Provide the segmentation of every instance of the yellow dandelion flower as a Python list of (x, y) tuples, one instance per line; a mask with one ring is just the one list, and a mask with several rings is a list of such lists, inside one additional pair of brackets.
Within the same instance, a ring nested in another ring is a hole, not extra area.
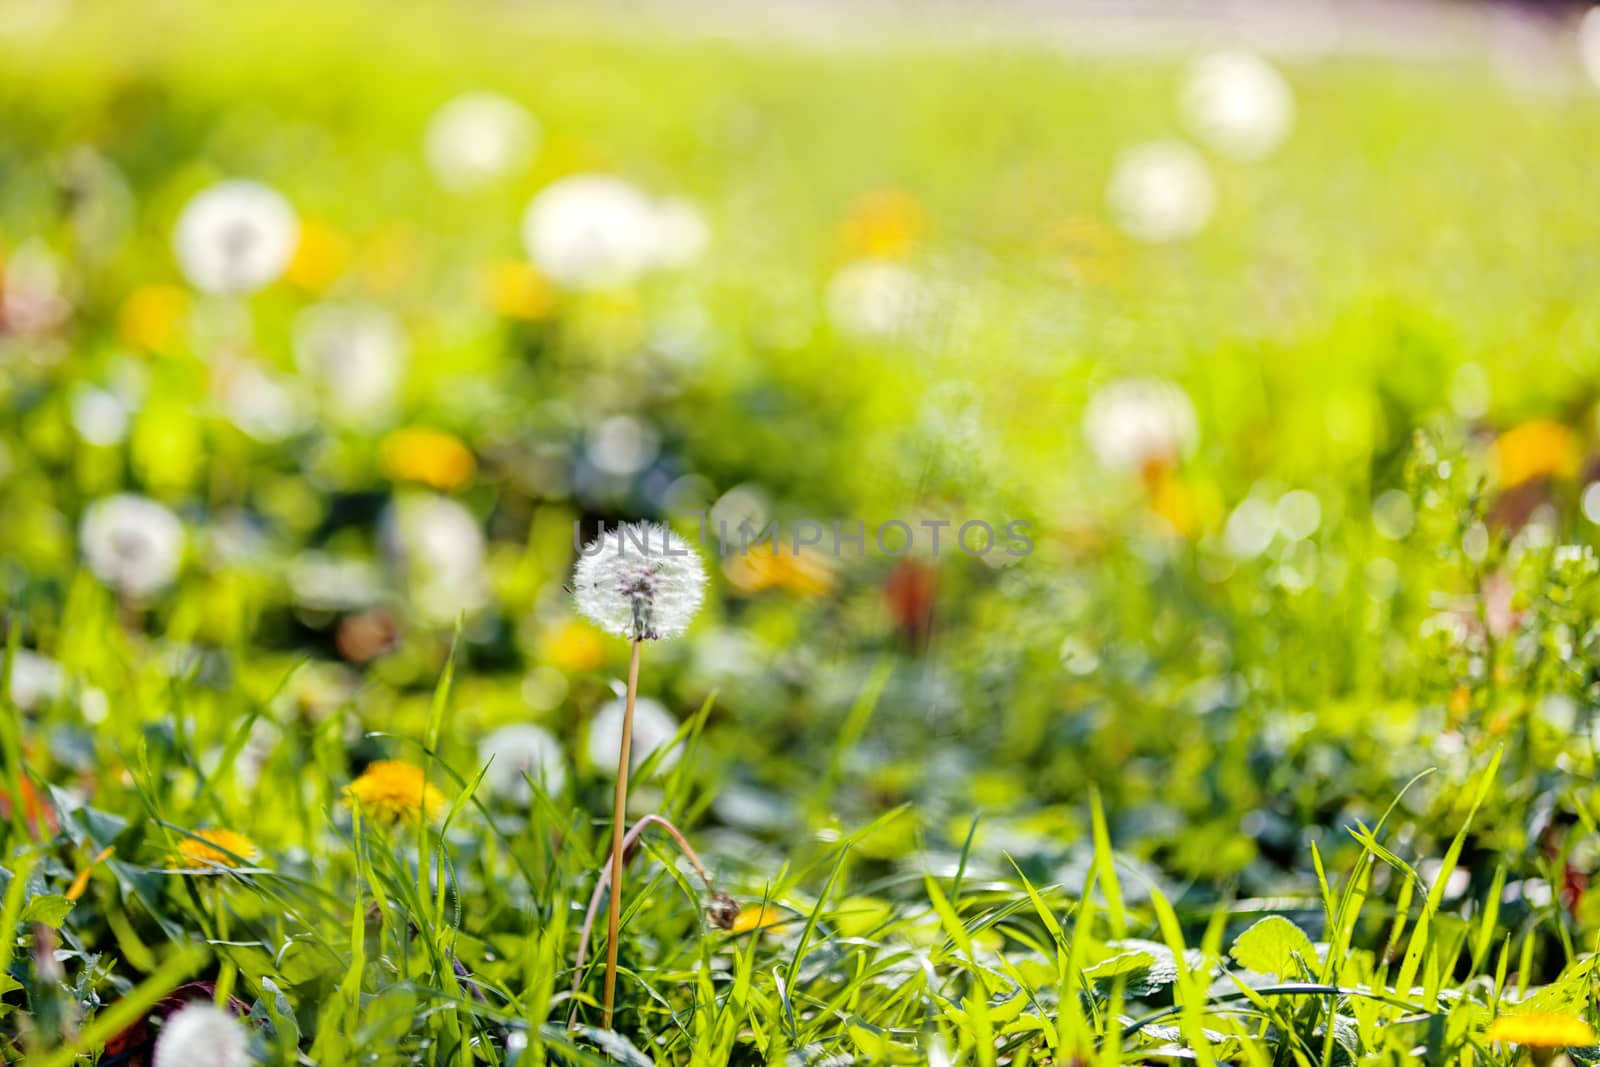
[(823, 555), (805, 549), (798, 554), (786, 549), (770, 548), (731, 555), (723, 566), (730, 583), (743, 594), (751, 595), (770, 589), (782, 589), (804, 598), (820, 597), (832, 589), (834, 576)]
[(485, 301), (495, 313), (504, 317), (538, 322), (549, 317), (555, 306), (556, 290), (546, 277), (530, 263), (513, 259), (492, 262), (485, 272), (483, 286)]
[(771, 905), (753, 905), (742, 908), (730, 929), (735, 934), (757, 931), (777, 935), (786, 930), (783, 921), (786, 917), (785, 913)]
[(258, 846), (247, 836), (227, 829), (211, 828), (195, 830), (179, 841), (168, 865), (173, 869), (236, 868), (253, 864), (260, 854)]
[(1486, 1034), (1488, 1041), (1512, 1043), (1533, 1048), (1561, 1048), (1592, 1045), (1596, 1040), (1593, 1030), (1584, 1020), (1571, 1016), (1532, 1013), (1528, 1014), (1502, 1016), (1493, 1021)]
[(1535, 419), (1525, 422), (1501, 435), (1494, 443), (1491, 450), (1492, 466), (1497, 484), (1503, 488), (1511, 488), (1541, 477), (1571, 478), (1577, 475), (1580, 463), (1579, 445), (1573, 432), (1565, 426), (1552, 421)]
[(839, 227), (839, 244), (846, 257), (893, 258), (903, 256), (911, 251), (926, 230), (926, 218), (921, 202), (910, 193), (897, 189), (881, 189), (862, 194)]
[(298, 242), (293, 256), (286, 270), (286, 278), (299, 288), (312, 292), (322, 292), (343, 274), (351, 259), (352, 249), (350, 241), (333, 227), (316, 220), (303, 220), (300, 226)]
[(126, 298), (118, 312), (118, 330), (121, 341), (130, 348), (148, 352), (171, 352), (180, 339), (184, 318), (190, 305), (187, 290), (171, 285), (153, 285), (138, 288)]
[(422, 768), (403, 761), (383, 760), (374, 762), (345, 790), (346, 796), (370, 817), (389, 824), (413, 820), (423, 815), (432, 819), (444, 805), (444, 796), (427, 782)]
[(419, 482), (442, 491), (451, 490), (467, 482), (475, 472), (475, 460), (470, 449), (451, 433), (427, 428), (413, 427), (394, 431), (385, 438), (380, 448), (380, 459), (385, 473), (394, 480)]
[(567, 673), (581, 673), (598, 669), (605, 662), (605, 646), (601, 632), (590, 624), (572, 618), (555, 626), (546, 633), (543, 645), (546, 659), (553, 666)]

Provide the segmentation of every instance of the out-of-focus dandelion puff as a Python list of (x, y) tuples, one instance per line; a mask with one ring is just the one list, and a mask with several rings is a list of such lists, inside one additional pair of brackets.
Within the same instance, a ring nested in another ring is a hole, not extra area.
[(385, 473), (393, 480), (419, 482), (444, 492), (459, 487), (472, 478), (477, 467), (473, 452), (456, 435), (425, 427), (409, 427), (390, 433), (380, 445), (380, 458)]
[(848, 263), (835, 272), (827, 286), (826, 305), (829, 319), (839, 331), (849, 336), (865, 339), (885, 338), (901, 333), (911, 325), (927, 300), (924, 286), (917, 273), (902, 264), (881, 260), (867, 259)]
[(1146, 473), (1153, 469), (1170, 467), (1194, 448), (1198, 435), (1198, 419), (1188, 396), (1179, 385), (1160, 379), (1123, 379), (1102, 387), (1089, 399), (1084, 418), (1084, 433), (1100, 465), (1112, 471)]
[(243, 1026), (232, 1014), (210, 1003), (197, 1001), (185, 1006), (167, 1018), (161, 1029), (155, 1045), (152, 1067), (248, 1067), (256, 1062), (250, 1051), (248, 1036)]
[(640, 189), (619, 178), (602, 175), (576, 175), (557, 181), (540, 192), (530, 204), (523, 218), (522, 235), (528, 256), (543, 273), (560, 286), (583, 290), (626, 285), (657, 269), (683, 266), (703, 252), (710, 233), (696, 210), (681, 200), (658, 203)]
[(638, 473), (654, 460), (659, 450), (659, 434), (647, 423), (630, 415), (618, 415), (604, 420), (595, 426), (588, 435), (586, 454), (590, 462), (598, 469), (608, 474), (626, 476)]
[(180, 213), (174, 232), (174, 250), (184, 276), (197, 288), (213, 294), (240, 294), (255, 291), (277, 279), (289, 265), (297, 245), (298, 223), (292, 207), (283, 196), (266, 185), (248, 180), (236, 179), (219, 183), (194, 196)]
[(1520, 424), (1497, 438), (1491, 449), (1490, 460), (1496, 483), (1502, 488), (1511, 488), (1535, 479), (1547, 477), (1572, 478), (1578, 473), (1581, 457), (1576, 435), (1567, 427), (1551, 420), (1535, 419)]
[(217, 387), (219, 406), (232, 424), (252, 439), (266, 443), (282, 441), (302, 429), (307, 421), (305, 407), (292, 389), (254, 361), (236, 361), (219, 370)]
[(296, 320), (293, 339), (296, 364), (317, 391), (324, 413), (336, 424), (348, 426), (373, 426), (391, 419), (395, 411), (407, 364), (407, 337), (397, 317), (378, 306), (326, 303), (306, 308)]
[(498, 93), (478, 91), (459, 95), (439, 108), (428, 124), (424, 145), (427, 161), (440, 186), (462, 193), (486, 186), (511, 176), (529, 163), (535, 154), (541, 134), (539, 124), (528, 111), (515, 101)]
[(1107, 203), (1118, 226), (1134, 238), (1149, 243), (1166, 243), (1193, 237), (1208, 224), (1215, 206), (1215, 187), (1203, 156), (1182, 141), (1168, 140), (1146, 144), (1128, 151), (1117, 163), (1107, 190)]
[(24, 711), (35, 710), (58, 699), (66, 689), (66, 673), (55, 660), (28, 649), (17, 649), (11, 666), (10, 687), (10, 699), (15, 706)]
[(1499, 1016), (1490, 1026), (1485, 1035), (1487, 1041), (1517, 1044), (1532, 1048), (1545, 1048), (1550, 1049), (1593, 1045), (1596, 1040), (1593, 1030), (1583, 1019), (1571, 1016), (1548, 1013), (1530, 1013)]
[(1600, 87), (1600, 5), (1590, 9), (1583, 17), (1579, 24), (1577, 39), (1580, 58), (1587, 74), (1596, 87)]
[[(630, 769), (635, 772), (657, 750), (672, 742), (679, 729), (679, 723), (661, 703), (649, 698), (639, 697), (636, 702), (633, 732), (630, 750)], [(597, 770), (609, 776), (616, 776), (625, 708), (625, 700), (617, 699), (600, 706), (590, 725), (587, 744), (589, 759)], [(664, 754), (657, 768), (658, 773), (668, 772), (677, 764), (681, 754), (681, 744), (677, 744)]]
[(414, 606), (429, 621), (443, 623), (453, 621), (458, 614), (475, 612), (487, 603), (489, 592), (485, 563), (486, 549), (483, 533), (474, 515), (456, 501), (430, 493), (416, 492), (400, 494), (381, 519), (380, 540), (391, 563), (402, 571)]
[(1263, 159), (1282, 144), (1292, 129), (1295, 111), (1292, 90), (1277, 69), (1262, 57), (1249, 51), (1225, 50), (1199, 57), (1189, 67), (1179, 100), (1188, 125), (1197, 138), (1219, 152), (1241, 160)]
[(113, 391), (84, 386), (75, 391), (72, 399), (70, 415), (73, 428), (86, 443), (102, 447), (115, 447), (127, 438), (131, 414), (126, 403)]
[(444, 797), (427, 779), (422, 768), (404, 761), (382, 760), (370, 764), (362, 774), (346, 788), (345, 795), (353, 804), (358, 804), (367, 816), (389, 825), (417, 820), (422, 817), (433, 819), (444, 806)]
[(92, 502), (86, 509), (80, 527), (80, 546), (86, 565), (95, 576), (124, 595), (138, 598), (152, 595), (169, 585), (178, 573), (186, 540), (182, 523), (175, 514), (157, 502), (132, 494), (118, 494)]
[(574, 574), (574, 596), (579, 612), (606, 631), (633, 641), (668, 639), (682, 634), (703, 602), (706, 575), (701, 557), (687, 542), (662, 524), (632, 523), (604, 531), (582, 549)]
[(244, 834), (221, 828), (194, 829), (190, 835), (180, 838), (169, 860), (169, 867), (175, 869), (237, 868), (253, 864), (259, 858), (260, 850), (254, 841)]
[(490, 762), (484, 780), (491, 793), (505, 797), (519, 805), (528, 803), (532, 796), (529, 780), (537, 784), (549, 796), (557, 796), (565, 788), (567, 777), (565, 756), (559, 741), (546, 730), (532, 724), (514, 724), (500, 728), (483, 738), (478, 748), (479, 764)]
[(1253, 496), (1241, 502), (1229, 516), (1224, 529), (1224, 543), (1229, 554), (1239, 559), (1252, 559), (1268, 549), (1278, 532), (1277, 515), (1272, 505), (1259, 497)]

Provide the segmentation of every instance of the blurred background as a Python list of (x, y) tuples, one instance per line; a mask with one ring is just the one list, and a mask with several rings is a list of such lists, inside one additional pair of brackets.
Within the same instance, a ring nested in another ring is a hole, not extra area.
[[(670, 735), (712, 695), (693, 806), (711, 841), (758, 867), (784, 844), (912, 801), (916, 812), (863, 845), (870, 855), (956, 855), (980, 812), (972, 864), (999, 871), (1003, 852), (1055, 874), (1083, 861), (1081, 801), (1096, 784), (1151, 879), (1305, 890), (1311, 842), (1336, 852), (1421, 769), (1443, 769), (1407, 794), (1419, 850), (1452, 831), (1456, 791), (1496, 738), (1519, 738), (1517, 786), (1481, 846), (1542, 862), (1541, 833), (1589, 805), (1551, 768), (1587, 766), (1593, 683), (1583, 663), (1594, 536), (1600, 293), (1600, 17), (1560, 5), (1085, 3), (1048, 4), (263, 5), (6, 3), (0, 11), (0, 575), (29, 765), (43, 778), (103, 804), (139, 745), (219, 753), (247, 705), (266, 708), (242, 757), (238, 815), (258, 839), (287, 846), (312, 835), (306, 811), (337, 805), (338, 773), (393, 750), (371, 731), (418, 734), (459, 618), (461, 643), (451, 755), (467, 767), (496, 728), (532, 722), (553, 736), (562, 779), (602, 809), (605, 740), (590, 736), (626, 651), (575, 619), (567, 594), (575, 525), (710, 511), (715, 521), (1030, 522), (1028, 557), (780, 551), (713, 558), (713, 601), (686, 639), (652, 649), (646, 688)], [(281, 811), (248, 805), (253, 780), (280, 782)]]

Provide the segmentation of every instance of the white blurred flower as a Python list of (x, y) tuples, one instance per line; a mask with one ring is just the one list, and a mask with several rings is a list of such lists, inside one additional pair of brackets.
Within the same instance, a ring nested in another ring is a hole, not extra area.
[(651, 523), (635, 523), (604, 530), (584, 547), (574, 571), (574, 595), (578, 611), (606, 631), (634, 641), (669, 639), (682, 634), (703, 602), (706, 575), (701, 557), (687, 542), (665, 526)]
[(80, 546), (87, 566), (96, 577), (129, 597), (147, 597), (169, 585), (177, 575), (184, 551), (185, 535), (181, 521), (174, 513), (155, 501), (132, 494), (118, 494), (95, 501), (85, 511), (80, 528)]
[(296, 604), (318, 610), (344, 611), (368, 608), (381, 598), (380, 576), (372, 563), (365, 559), (306, 552), (296, 557), (289, 566), (288, 581), (293, 599)]
[(126, 439), (130, 421), (130, 412), (127, 405), (116, 393), (84, 385), (73, 394), (70, 417), (74, 429), (86, 443), (103, 447), (112, 447), (120, 444)]
[(557, 181), (540, 192), (529, 205), (522, 222), (522, 236), (527, 253), (538, 268), (558, 284), (580, 290), (627, 284), (656, 269), (685, 266), (701, 254), (709, 240), (709, 230), (696, 209), (682, 200), (659, 202), (628, 182), (606, 175), (576, 175)]
[(252, 361), (234, 361), (219, 369), (217, 389), (219, 406), (230, 422), (252, 439), (267, 443), (280, 441), (299, 431), (306, 422), (300, 401), (289, 388), (259, 364)]
[(155, 1048), (152, 1067), (246, 1067), (256, 1062), (250, 1052), (247, 1034), (239, 1021), (232, 1015), (208, 1002), (193, 1001), (167, 1018), (160, 1031)]
[(629, 415), (617, 415), (600, 422), (588, 435), (586, 452), (591, 463), (605, 473), (625, 476), (637, 473), (654, 460), (659, 450), (659, 435), (649, 424)]
[(485, 186), (514, 174), (534, 157), (541, 131), (535, 119), (518, 102), (497, 93), (479, 91), (462, 94), (444, 104), (433, 116), (427, 128), (424, 147), (430, 168), (441, 185), (455, 191), (467, 191)]
[(1198, 419), (1186, 393), (1176, 384), (1160, 379), (1125, 379), (1105, 385), (1090, 398), (1084, 418), (1084, 433), (1101, 466), (1114, 471), (1139, 472), (1153, 465), (1172, 464), (1192, 449), (1198, 436)]
[(1239, 559), (1250, 559), (1258, 556), (1269, 547), (1278, 531), (1277, 518), (1274, 508), (1263, 499), (1253, 496), (1241, 502), (1229, 516), (1224, 529), (1224, 543), (1229, 554)]
[(215, 184), (192, 198), (178, 217), (173, 236), (174, 250), (183, 274), (197, 289), (216, 294), (250, 293), (274, 281), (289, 265), (298, 241), (298, 222), (292, 207), (280, 193), (258, 182), (236, 179)]
[(1193, 135), (1217, 151), (1241, 160), (1262, 159), (1281, 145), (1292, 129), (1295, 108), (1292, 92), (1279, 71), (1259, 55), (1246, 51), (1226, 50), (1200, 57), (1190, 65), (1181, 93), (1180, 104)]
[(338, 424), (369, 427), (389, 419), (395, 412), (407, 362), (407, 340), (401, 324), (392, 313), (375, 306), (327, 303), (306, 308), (297, 318), (294, 331), (294, 353), (297, 366), (319, 391), (326, 414)]
[(21, 334), (42, 333), (64, 321), (71, 312), (71, 304), (67, 298), (59, 260), (45, 243), (35, 238), (24, 241), (10, 255), (0, 276), (0, 325), (10, 332)]
[[(640, 696), (636, 701), (633, 731), (630, 748), (630, 770), (635, 771), (658, 749), (672, 742), (679, 729), (678, 721), (657, 701)], [(588, 735), (588, 754), (591, 762), (599, 772), (612, 776), (616, 775), (626, 701), (620, 698), (609, 702), (598, 709), (591, 723)], [(658, 774), (672, 770), (680, 758), (682, 745), (678, 744), (665, 754), (657, 768)]]
[(1590, 79), (1596, 86), (1600, 88), (1600, 7), (1593, 7), (1584, 16), (1579, 25), (1578, 44), (1581, 61)]
[(833, 275), (826, 292), (826, 304), (829, 317), (835, 327), (845, 334), (861, 338), (882, 338), (901, 332), (913, 322), (924, 301), (924, 287), (916, 273), (900, 264), (879, 260), (865, 259), (846, 264)]
[(34, 710), (57, 699), (65, 689), (66, 674), (55, 660), (28, 649), (18, 649), (12, 663), (10, 682), (10, 699), (15, 706), (24, 711)]
[(403, 573), (414, 605), (425, 618), (438, 623), (453, 621), (458, 614), (475, 612), (489, 601), (489, 589), (485, 563), (485, 540), (476, 518), (462, 505), (446, 497), (427, 493), (407, 493), (396, 498), (381, 521), (381, 541), (391, 560)]
[(532, 724), (516, 724), (503, 727), (486, 736), (478, 746), (479, 765), (490, 761), (484, 780), (490, 791), (520, 805), (529, 803), (532, 796), (528, 780), (540, 785), (547, 795), (553, 797), (564, 791), (567, 775), (565, 757), (559, 741), (546, 730)]
[(1215, 189), (1205, 161), (1192, 147), (1180, 141), (1171, 140), (1148, 143), (1125, 153), (1114, 170), (1107, 192), (1108, 204), (1117, 224), (1132, 237), (1150, 243), (1164, 243), (1190, 238), (1202, 230), (1209, 221), (1215, 206)]

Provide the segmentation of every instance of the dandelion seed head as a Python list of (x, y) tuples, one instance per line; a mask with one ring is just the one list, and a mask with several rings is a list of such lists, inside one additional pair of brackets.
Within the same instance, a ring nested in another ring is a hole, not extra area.
[(288, 266), (295, 252), (299, 229), (293, 208), (282, 195), (262, 183), (246, 180), (228, 180), (208, 188), (189, 201), (178, 218), (173, 237), (174, 252), (184, 276), (198, 289), (215, 294), (241, 294), (257, 290), (278, 278)]
[(249, 1050), (248, 1038), (245, 1029), (233, 1015), (209, 1003), (197, 1001), (185, 1006), (167, 1019), (157, 1040), (153, 1060), (153, 1067), (246, 1067), (255, 1061)]
[(706, 575), (701, 557), (686, 541), (661, 524), (633, 522), (602, 533), (584, 548), (574, 575), (575, 600), (579, 612), (606, 631), (633, 641), (666, 639), (682, 635), (703, 602)]
[[(636, 771), (658, 749), (671, 743), (678, 733), (679, 723), (663, 705), (652, 699), (640, 697), (636, 701), (629, 765), (631, 771)], [(614, 777), (617, 772), (621, 735), (625, 713), (625, 700), (616, 699), (602, 706), (595, 714), (588, 735), (588, 753), (591, 763), (603, 773)], [(662, 758), (657, 767), (658, 774), (669, 771), (678, 763), (682, 745), (675, 745)]]
[(1108, 204), (1119, 226), (1133, 238), (1148, 243), (1166, 243), (1193, 237), (1205, 227), (1214, 212), (1216, 194), (1210, 172), (1202, 155), (1180, 140), (1154, 142), (1132, 149), (1118, 163), (1107, 191)]
[(178, 573), (185, 541), (182, 523), (176, 515), (159, 503), (134, 494), (115, 494), (88, 505), (80, 525), (80, 546), (87, 568), (100, 580), (128, 597), (148, 597), (169, 585)]
[(540, 137), (539, 124), (518, 102), (494, 92), (476, 91), (457, 96), (442, 106), (428, 124), (424, 150), (430, 167), (439, 183), (451, 191), (464, 192), (486, 186), (515, 173), (533, 157)]
[(484, 780), (491, 793), (505, 797), (517, 804), (527, 804), (533, 797), (528, 781), (538, 784), (548, 796), (556, 796), (563, 791), (567, 779), (566, 762), (560, 742), (546, 730), (532, 724), (516, 724), (503, 727), (486, 736), (480, 743), (478, 753), (480, 764), (489, 763)]
[(696, 208), (682, 200), (657, 201), (633, 185), (616, 177), (590, 174), (564, 178), (541, 191), (529, 205), (521, 225), (526, 252), (538, 269), (559, 285), (575, 289), (597, 289), (628, 284), (653, 271), (685, 266), (699, 256), (709, 242), (709, 229)]
[(1113, 471), (1140, 472), (1153, 465), (1170, 465), (1192, 449), (1198, 435), (1198, 419), (1187, 394), (1176, 384), (1158, 379), (1127, 379), (1110, 383), (1094, 394), (1085, 410), (1084, 433), (1101, 466)]
[(1191, 65), (1179, 100), (1190, 128), (1197, 137), (1220, 152), (1241, 160), (1258, 160), (1272, 153), (1289, 135), (1294, 122), (1294, 98), (1288, 83), (1272, 64), (1253, 52), (1226, 49), (1203, 56)]
[(358, 804), (366, 815), (386, 824), (414, 821), (420, 817), (433, 818), (444, 805), (444, 797), (427, 779), (421, 767), (403, 761), (381, 760), (370, 764), (362, 774), (346, 788), (345, 795), (353, 804)]

